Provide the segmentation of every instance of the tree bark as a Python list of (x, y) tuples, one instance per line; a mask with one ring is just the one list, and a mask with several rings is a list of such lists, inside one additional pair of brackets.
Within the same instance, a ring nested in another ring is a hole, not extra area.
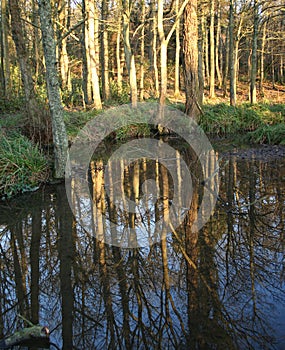
[(19, 4), (17, 0), (9, 0), (9, 6), (11, 17), (11, 22), (12, 34), (15, 45), (21, 73), (21, 77), (24, 89), (26, 109), (28, 115), (32, 121), (37, 120), (39, 114), (39, 110), (38, 105), (35, 94), (34, 85), (29, 58), (29, 54), (26, 45), (27, 39), (22, 25), (21, 14), (21, 10)]
[(236, 104), (236, 80), (235, 67), (234, 46), (234, 12), (233, 1), (235, 0), (230, 0), (229, 24), (229, 62), (230, 82), (230, 104), (233, 106), (237, 105)]
[(102, 28), (101, 35), (101, 65), (102, 69), (101, 73), (102, 83), (102, 93), (104, 101), (109, 100), (110, 96), (109, 70), (109, 53), (108, 32), (108, 28), (107, 24), (108, 18), (108, 13), (109, 1), (107, 0), (102, 0), (102, 23), (101, 30)]
[(51, 18), (51, 5), (50, 0), (39, 0), (39, 9), (42, 37), (45, 61), (46, 65), (46, 79), (48, 96), (52, 122), (52, 130), (54, 146), (55, 166), (55, 170), (54, 174), (55, 178), (64, 178), (67, 158), (68, 146), (68, 141), (63, 116), (63, 110), (59, 88), (59, 81), (57, 73), (56, 47), (54, 37), (53, 24)]
[(215, 47), (214, 32), (215, 4), (215, 0), (211, 0), (210, 9), (210, 90), (209, 97), (214, 99), (215, 95)]
[(10, 68), (9, 49), (8, 35), (9, 25), (7, 0), (2, 0), (1, 3), (1, 74), (2, 90), (2, 94), (4, 98), (5, 98), (9, 97), (11, 90)]
[(127, 67), (129, 75), (129, 80), (131, 95), (131, 102), (133, 107), (137, 107), (137, 80), (136, 75), (135, 58), (131, 47), (130, 40), (130, 22), (131, 8), (130, 1), (128, 0), (123, 0), (123, 27), (124, 45), (125, 55)]
[[(178, 20), (178, 21), (175, 32), (175, 44), (176, 42), (175, 49), (175, 74), (174, 91), (174, 95), (175, 97), (179, 97), (180, 93), (180, 87), (179, 89), (180, 83), (180, 20)], [(176, 14), (178, 13), (179, 9), (179, 0), (175, 0), (175, 10)]]
[(197, 120), (201, 112), (202, 96), (200, 92), (199, 86), (198, 63), (198, 31), (197, 8), (197, 0), (189, 0), (184, 10), (183, 46), (184, 68), (185, 87), (186, 97), (185, 111), (188, 115)]
[(253, 10), (254, 18), (253, 32), (252, 43), (251, 67), (250, 88), (250, 100), (251, 104), (255, 104), (257, 102), (256, 93), (256, 85), (257, 65), (257, 47), (258, 27), (258, 0), (254, 0), (254, 6)]

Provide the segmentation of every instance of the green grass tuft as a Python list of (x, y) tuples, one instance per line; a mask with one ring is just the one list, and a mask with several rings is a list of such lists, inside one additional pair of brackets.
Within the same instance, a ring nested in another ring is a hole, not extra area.
[(0, 193), (1, 197), (5, 196), (9, 198), (14, 195), (20, 192), (30, 191), (34, 188), (41, 182), (46, 180), (48, 175), (48, 166), (46, 158), (41, 152), (36, 145), (33, 144), (24, 136), (17, 134), (7, 136), (2, 133), (0, 141)]

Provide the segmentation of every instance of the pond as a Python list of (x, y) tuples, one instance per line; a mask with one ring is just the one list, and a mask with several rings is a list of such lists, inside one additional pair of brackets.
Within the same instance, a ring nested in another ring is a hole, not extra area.
[[(192, 151), (174, 139), (169, 139), (169, 145), (177, 150), (172, 169), (157, 160), (145, 158), (126, 164), (115, 157), (106, 169), (106, 157), (97, 156), (91, 161), (86, 180), (89, 196), (74, 187), (77, 181), (67, 186), (68, 198), (64, 184), (46, 186), (34, 193), (22, 195), (0, 206), (0, 338), (12, 333), (20, 325), (19, 314), (34, 323), (49, 327), (51, 342), (64, 349), (285, 349), (285, 343), (285, 157), (279, 156), (265, 159), (252, 153), (242, 156), (238, 152), (226, 153), (215, 151), (213, 159), (219, 158), (219, 191), (212, 214), (203, 227), (198, 227), (197, 220), (207, 185), (205, 179), (201, 180), (201, 170)], [(176, 210), (180, 210), (181, 221), (171, 230), (163, 223), (164, 217), (172, 218)], [(191, 180), (186, 176), (185, 165), (191, 170)], [(217, 164), (212, 161), (209, 168)]]

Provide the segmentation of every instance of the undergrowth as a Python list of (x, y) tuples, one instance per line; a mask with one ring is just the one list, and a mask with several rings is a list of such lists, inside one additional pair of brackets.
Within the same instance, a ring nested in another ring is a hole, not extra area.
[(7, 136), (0, 132), (0, 196), (2, 197), (6, 196), (8, 198), (20, 192), (30, 191), (37, 186), (41, 182), (46, 180), (48, 176), (48, 169), (49, 169), (46, 158), (38, 148), (37, 146), (24, 136), (20, 134), (12, 134)]
[(217, 135), (222, 137), (231, 134), (241, 135), (246, 143), (246, 141), (256, 143), (285, 144), (285, 123), (285, 105), (281, 104), (255, 104), (257, 105), (244, 104), (234, 107), (223, 103), (215, 105), (208, 105), (204, 106), (204, 113), (201, 117), (199, 123), (203, 130), (207, 133)]

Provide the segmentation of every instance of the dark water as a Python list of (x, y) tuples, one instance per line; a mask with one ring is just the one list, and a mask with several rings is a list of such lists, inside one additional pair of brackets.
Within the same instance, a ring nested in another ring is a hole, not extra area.
[[(23, 195), (0, 207), (0, 337), (11, 333), (17, 326), (17, 313), (37, 324), (46, 325), (50, 329), (52, 342), (65, 349), (285, 349), (285, 262), (284, 258), (285, 228), (285, 157), (264, 161), (260, 159), (241, 159), (237, 156), (227, 156), (220, 161), (220, 190), (214, 213), (206, 225), (198, 231), (192, 226), (200, 206), (204, 183), (198, 176), (192, 184), (192, 203), (182, 225), (164, 235), (154, 230), (154, 223), (171, 207), (175, 192), (170, 174), (162, 165), (159, 169), (154, 161), (144, 161), (132, 164), (123, 169), (122, 194), (136, 202), (145, 196), (149, 196), (142, 211), (124, 212), (118, 203), (112, 202), (112, 192), (102, 192), (103, 168), (100, 159), (91, 164), (88, 180), (93, 203), (92, 209), (93, 231), (84, 228), (84, 201), (72, 192), (76, 212), (83, 218), (76, 221), (68, 204), (64, 185), (46, 187), (35, 193)], [(131, 234), (127, 239), (137, 239), (142, 235), (159, 235), (155, 242), (147, 247), (134, 249), (120, 248), (118, 243), (122, 238), (122, 227), (132, 228), (138, 235), (134, 238)], [(184, 149), (181, 156), (195, 175), (195, 161)], [(106, 238), (107, 232), (116, 245), (107, 244), (95, 238)], [(116, 223), (116, 228), (109, 226), (109, 221)], [(113, 177), (109, 174), (108, 187)]]

